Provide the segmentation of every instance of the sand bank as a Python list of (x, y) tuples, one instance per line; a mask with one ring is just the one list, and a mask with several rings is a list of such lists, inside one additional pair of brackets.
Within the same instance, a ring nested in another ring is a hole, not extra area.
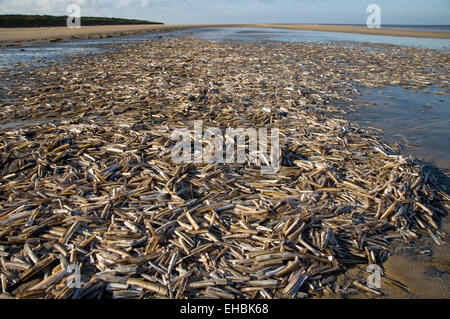
[(450, 33), (438, 32), (426, 32), (406, 30), (384, 29), (385, 28), (376, 29), (372, 29), (364, 27), (350, 26), (328, 25), (298, 25), (294, 24), (290, 25), (266, 24), (256, 24), (251, 27), (272, 28), (314, 31), (330, 32), (351, 33), (355, 33), (373, 35), (395, 36), (404, 37), (431, 38), (450, 39)]

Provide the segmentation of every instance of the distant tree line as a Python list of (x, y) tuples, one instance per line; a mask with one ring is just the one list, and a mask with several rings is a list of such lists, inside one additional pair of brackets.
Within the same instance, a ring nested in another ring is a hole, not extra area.
[[(46, 27), (67, 26), (67, 16), (34, 15), (0, 15), (0, 28), (27, 27)], [(159, 22), (152, 22), (143, 20), (99, 17), (81, 17), (81, 26), (111, 25), (125, 25), (148, 24), (164, 24)]]

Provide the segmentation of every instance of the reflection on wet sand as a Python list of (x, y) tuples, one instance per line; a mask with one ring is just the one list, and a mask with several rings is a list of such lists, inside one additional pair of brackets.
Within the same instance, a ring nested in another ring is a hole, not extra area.
[(449, 94), (445, 89), (435, 88), (428, 88), (424, 91), (408, 89), (397, 87), (387, 87), (374, 89), (360, 88), (361, 96), (358, 100), (358, 104), (365, 107), (350, 116), (362, 125), (376, 127), (382, 129), (386, 140), (392, 143), (397, 143), (402, 147), (404, 152), (411, 154), (444, 169), (450, 170), (450, 113)]

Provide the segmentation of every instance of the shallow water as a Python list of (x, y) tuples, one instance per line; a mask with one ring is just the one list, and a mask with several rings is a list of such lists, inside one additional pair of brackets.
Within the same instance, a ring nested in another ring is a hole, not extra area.
[[(420, 90), (410, 90), (400, 87), (374, 88), (359, 88), (362, 94), (356, 103), (367, 106), (349, 117), (364, 126), (370, 126), (382, 129), (386, 140), (391, 143), (398, 143), (405, 153), (413, 155), (446, 170), (450, 170), (450, 114), (449, 93), (437, 88), (429, 89), (424, 92)], [(444, 92), (444, 95), (436, 94), (436, 92)]]
[(99, 53), (106, 49), (108, 45), (133, 41), (142, 41), (157, 38), (162, 33), (148, 33), (150, 34), (132, 35), (128, 35), (113, 37), (92, 38), (84, 39), (79, 39), (59, 42), (24, 45), (17, 47), (12, 47), (0, 48), (0, 68), (11, 68), (16, 63), (32, 64), (35, 68), (49, 62), (57, 62), (73, 54), (78, 54)]
[(4, 130), (19, 129), (29, 126), (40, 125), (52, 122), (56, 120), (50, 119), (45, 119), (41, 120), (19, 120), (11, 122), (0, 124), (0, 131)]
[(95, 53), (99, 51), (99, 48), (87, 44), (81, 43), (68, 42), (66, 43), (37, 45), (29, 47), (0, 48), (0, 67), (7, 68), (14, 67), (14, 63), (29, 64), (33, 64), (34, 67), (38, 67), (52, 61), (55, 62), (59, 59), (71, 54)]
[(189, 33), (201, 39), (219, 41), (235, 41), (233, 40), (254, 42), (261, 41), (301, 42), (319, 43), (342, 42), (358, 42), (377, 43), (417, 47), (432, 49), (450, 49), (450, 40), (444, 39), (415, 38), (358, 34), (347, 33), (329, 32), (314, 31), (292, 30), (265, 28), (202, 28), (202, 29), (178, 31), (181, 33)]

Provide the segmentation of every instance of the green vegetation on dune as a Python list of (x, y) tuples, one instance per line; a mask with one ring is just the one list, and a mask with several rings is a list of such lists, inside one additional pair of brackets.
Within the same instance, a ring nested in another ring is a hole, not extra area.
[[(0, 15), (0, 28), (27, 27), (46, 27), (67, 26), (67, 16), (34, 15)], [(84, 26), (107, 25), (126, 25), (149, 24), (164, 24), (159, 22), (153, 22), (142, 20), (116, 18), (94, 17), (81, 17), (81, 25)]]

